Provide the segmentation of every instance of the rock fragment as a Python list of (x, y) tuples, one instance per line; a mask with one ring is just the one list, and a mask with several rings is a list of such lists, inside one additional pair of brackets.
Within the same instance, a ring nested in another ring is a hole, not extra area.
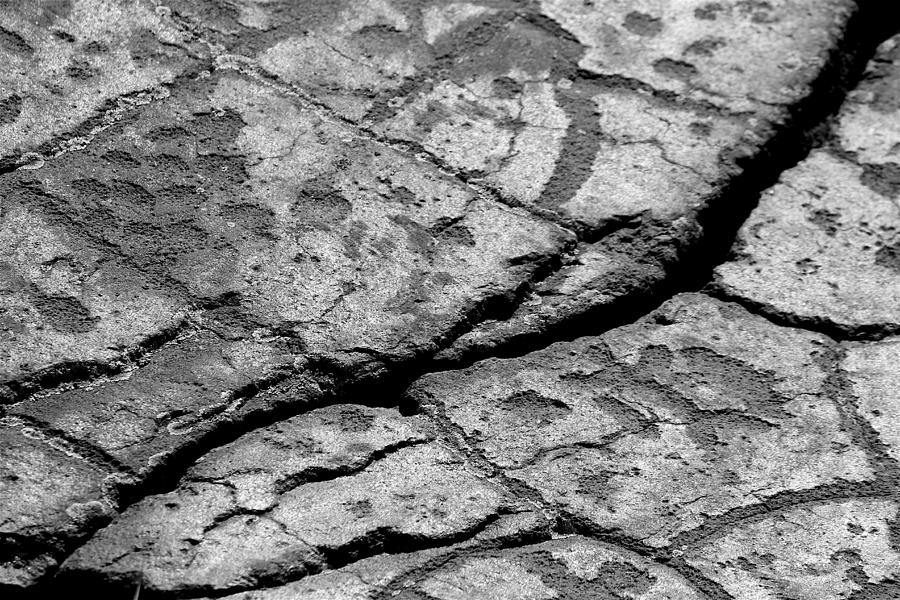
[(12, 589), (25, 587), (55, 569), (67, 543), (74, 539), (80, 539), (108, 521), (117, 507), (114, 495), (108, 494), (107, 481), (115, 477), (116, 471), (107, 465), (96, 463), (62, 440), (15, 418), (4, 417), (0, 423), (0, 443), (4, 449), (0, 456), (0, 552), (4, 556), (0, 568), (0, 583)]
[(900, 95), (900, 62), (896, 49), (899, 37), (883, 43), (862, 84), (849, 98), (836, 121), (834, 146), (814, 151), (807, 159), (782, 175), (781, 182), (766, 193), (738, 235), (734, 260), (716, 268), (716, 283), (723, 293), (751, 304), (783, 320), (823, 328), (843, 337), (878, 337), (900, 332), (900, 261), (900, 211), (897, 173), (900, 166), (897, 99)]
[(850, 499), (800, 507), (731, 529), (686, 554), (687, 562), (720, 584), (736, 600), (764, 600), (787, 597), (799, 600), (833, 600), (855, 598), (890, 598), (899, 591), (900, 558), (891, 529), (897, 518), (897, 505), (895, 501)]
[[(27, 398), (9, 410), (106, 452), (129, 466), (140, 480), (152, 477), (211, 433), (277, 406), (320, 404), (338, 373), (344, 386), (354, 379), (383, 373), (386, 365), (426, 356), (485, 309), (514, 302), (519, 290), (573, 244), (573, 235), (524, 211), (486, 199), (429, 165), (406, 156), (236, 73), (187, 80), (169, 99), (142, 108), (131, 119), (99, 134), (88, 147), (61, 156), (38, 169), (0, 175), (0, 186), (14, 209), (5, 213), (10, 248), (24, 257), (5, 270), (10, 282), (0, 300), (12, 310), (4, 314), (2, 365), (7, 403)], [(41, 387), (77, 380), (93, 369), (108, 377), (90, 385), (34, 395)], [(247, 398), (287, 376), (292, 381), (280, 392), (247, 403)], [(51, 232), (50, 245), (36, 246), (33, 235)], [(79, 319), (74, 333), (55, 321)]]
[(679, 295), (636, 324), (615, 329), (601, 336), (557, 344), (517, 359), (486, 360), (467, 369), (424, 376), (409, 392), (423, 407), (443, 413), (489, 461), (540, 493), (547, 502), (604, 530), (619, 531), (651, 547), (665, 547), (679, 536), (734, 508), (755, 505), (776, 494), (811, 489), (828, 484), (872, 481), (874, 473), (865, 453), (845, 428), (841, 405), (831, 398), (826, 379), (834, 364), (832, 343), (822, 335), (777, 327), (733, 304), (723, 303), (701, 295)]
[(513, 506), (502, 491), (472, 475), (448, 449), (430, 440), (426, 425), (418, 418), (402, 418), (388, 410), (334, 405), (249, 434), (213, 452), (191, 469), (175, 491), (141, 500), (79, 550), (67, 562), (62, 576), (133, 585), (140, 580), (148, 591), (185, 593), (222, 592), (293, 579), (385, 551), (390, 553), (449, 543), (474, 534)]
[[(185, 48), (189, 45), (184, 35), (154, 9), (153, 3), (142, 0), (119, 2), (108, 0), (74, 0), (63, 2), (36, 2), (7, 4), (0, 9), (0, 88), (0, 164), (16, 164), (14, 153), (41, 150), (61, 134), (75, 132), (74, 143), (91, 129), (89, 122), (107, 110), (150, 101), (161, 93), (152, 89), (169, 83), (194, 66), (194, 60)], [(50, 147), (51, 153), (64, 148)]]

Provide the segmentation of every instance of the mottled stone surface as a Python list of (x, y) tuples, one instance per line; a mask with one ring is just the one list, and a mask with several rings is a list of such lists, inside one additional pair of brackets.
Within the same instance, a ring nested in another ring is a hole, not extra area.
[(16, 586), (25, 586), (51, 571), (57, 565), (54, 554), (60, 538), (80, 535), (107, 522), (117, 506), (106, 492), (104, 483), (114, 471), (97, 467), (72, 446), (47, 439), (40, 431), (17, 419), (5, 417), (0, 422), (0, 439), (3, 449), (0, 460), (0, 549), (5, 557), (0, 568), (2, 582)]
[(585, 3), (578, 0), (541, 0), (542, 9), (588, 48), (579, 66), (593, 73), (622, 76), (642, 81), (658, 89), (676, 92), (736, 111), (758, 110), (761, 106), (789, 104), (806, 92), (810, 79), (826, 61), (826, 48), (853, 5), (840, 1), (802, 0), (798, 2), (723, 0), (719, 1), (689, 0), (680, 2), (628, 1)]
[[(285, 600), (289, 598), (335, 599), (342, 600), (387, 597), (397, 597), (407, 600), (495, 600), (537, 600), (555, 598), (570, 600), (589, 597), (602, 599), (631, 598), (638, 600), (700, 600), (706, 597), (691, 587), (690, 583), (676, 572), (629, 551), (582, 537), (574, 536), (538, 544), (526, 545), (513, 549), (469, 552), (463, 557), (441, 556), (426, 552), (366, 559), (350, 567), (310, 577), (301, 582), (225, 597), (231, 600)], [(435, 569), (427, 569), (428, 559), (440, 566)]]
[[(166, 91), (156, 87), (168, 83), (193, 66), (190, 54), (182, 48), (188, 37), (169, 21), (161, 17), (151, 1), (140, 0), (38, 0), (31, 2), (12, 2), (0, 4), (0, 88), (0, 165), (24, 152), (48, 150), (50, 154), (85, 143), (94, 126), (102, 125), (105, 113), (150, 101)], [(72, 134), (67, 144), (51, 144), (54, 137), (66, 133)], [(41, 164), (38, 156), (25, 156), (18, 164)]]
[(6, 402), (25, 397), (48, 382), (76, 380), (96, 372), (111, 375), (83, 388), (29, 398), (8, 412), (38, 420), (56, 433), (92, 445), (134, 469), (140, 477), (153, 475), (176, 452), (190, 447), (221, 424), (240, 420), (269, 401), (245, 402), (263, 384), (292, 374), (303, 382), (274, 401), (278, 404), (317, 402), (330, 375), (316, 366), (324, 359), (336, 369), (384, 369), (384, 362), (427, 354), (483, 304), (511, 301), (524, 283), (572, 243), (573, 236), (557, 226), (478, 195), (431, 166), (401, 154), (295, 103), (293, 99), (234, 74), (187, 81), (178, 91), (98, 135), (87, 148), (65, 154), (39, 168), (3, 175), (5, 239), (12, 259), (4, 263), (2, 367)]
[(900, 367), (900, 339), (894, 338), (882, 341), (854, 344), (850, 346), (843, 366), (851, 383), (853, 393), (857, 399), (859, 413), (871, 424), (888, 454), (895, 460), (900, 461)]
[(716, 268), (716, 283), (724, 293), (753, 304), (783, 319), (826, 327), (845, 335), (890, 334), (900, 331), (900, 183), (900, 132), (897, 128), (900, 93), (900, 60), (896, 49), (899, 38), (892, 38), (881, 46), (860, 87), (853, 92), (837, 119), (834, 145), (814, 152), (796, 167), (784, 173), (779, 184), (767, 192), (741, 230), (735, 248), (736, 259)]
[(868, 0), (474, 0), (335, 0), (0, 0), (0, 551), (0, 597), (315, 599), (883, 600), (900, 596), (898, 311), (900, 55), (888, 24), (900, 22), (895, 6)]
[(778, 127), (790, 126), (794, 106), (810, 99), (813, 83), (827, 66), (857, 6), (848, 0), (792, 2), (580, 2), (388, 2), (332, 3), (327, 11), (314, 3), (277, 4), (246, 2), (224, 5), (212, 0), (183, 0), (172, 5), (218, 53), (220, 66), (274, 76), (301, 94), (390, 141), (424, 153), (511, 204), (520, 205), (593, 238), (626, 224), (634, 237), (623, 257), (619, 247), (584, 243), (565, 271), (536, 289), (533, 301), (522, 304), (510, 319), (486, 321), (443, 356), (451, 361), (477, 357), (590, 313), (613, 314), (633, 297), (646, 297), (666, 280), (674, 258), (697, 243), (698, 213), (713, 205), (748, 160), (763, 156)]
[[(542, 260), (560, 251), (570, 238), (563, 230), (500, 204), (476, 198), (470, 190), (421, 163), (373, 143), (262, 86), (229, 75), (196, 81), (169, 99), (142, 111), (141, 117), (106, 132), (81, 152), (69, 154), (35, 171), (20, 171), (1, 182), (12, 208), (22, 206), (22, 222), (11, 222), (13, 248), (39, 264), (30, 272), (26, 261), (16, 261), (7, 270), (12, 288), (5, 302), (35, 309), (8, 313), (6, 376), (11, 378), (45, 364), (107, 356), (109, 348), (127, 344), (132, 327), (152, 334), (157, 322), (204, 303), (230, 304), (233, 324), (247, 335), (263, 327), (297, 335), (296, 343), (312, 352), (410, 352), (428, 348), (482, 299), (512, 292)], [(42, 211), (54, 226), (68, 225), (68, 235), (100, 256), (107, 270), (118, 269), (137, 281), (99, 271), (61, 241), (58, 248), (27, 245), (44, 224), (27, 219), (28, 209)], [(115, 292), (136, 295), (135, 306), (106, 307)], [(73, 335), (81, 342), (69, 352), (64, 345)], [(83, 313), (80, 322), (58, 324), (54, 319), (73, 318)]]
[(517, 359), (487, 360), (465, 370), (425, 376), (409, 392), (419, 403), (444, 413), (491, 462), (539, 492), (544, 499), (605, 529), (619, 530), (651, 547), (667, 546), (673, 539), (732, 509), (764, 502), (767, 497), (837, 482), (866, 482), (875, 476), (865, 454), (844, 425), (840, 405), (831, 398), (826, 380), (832, 369), (832, 344), (825, 336), (777, 327), (735, 305), (696, 295), (677, 296), (641, 322), (598, 336), (552, 346)]
[(652, 598), (681, 598), (691, 600), (703, 598), (687, 581), (673, 571), (620, 548), (579, 537), (569, 537), (549, 542), (455, 560), (421, 579), (405, 598), (437, 598), (441, 600), (537, 599), (590, 597), (603, 598), (633, 598), (637, 600), (648, 600)]
[(420, 418), (401, 418), (388, 411), (336, 405), (249, 434), (207, 456), (190, 470), (175, 492), (144, 499), (78, 551), (65, 563), (63, 575), (142, 580), (149, 591), (190, 591), (238, 589), (265, 582), (269, 578), (292, 578), (341, 562), (407, 546), (438, 545), (484, 527), (507, 502), (501, 490), (480, 482), (445, 445), (428, 441), (427, 428)]
[(736, 600), (788, 598), (800, 600), (834, 600), (848, 598), (890, 598), (900, 592), (900, 559), (894, 531), (898, 510), (896, 500), (845, 500), (800, 507), (740, 527), (707, 542), (687, 555), (687, 562), (719, 583)]

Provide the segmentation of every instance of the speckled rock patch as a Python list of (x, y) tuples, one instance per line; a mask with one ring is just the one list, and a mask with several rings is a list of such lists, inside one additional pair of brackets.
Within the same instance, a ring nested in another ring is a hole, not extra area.
[(58, 597), (395, 600), (883, 600), (900, 597), (900, 18), (896, 6), (872, 0), (490, 0), (456, 1), (108, 0), (0, 1), (0, 423), (0, 598)]

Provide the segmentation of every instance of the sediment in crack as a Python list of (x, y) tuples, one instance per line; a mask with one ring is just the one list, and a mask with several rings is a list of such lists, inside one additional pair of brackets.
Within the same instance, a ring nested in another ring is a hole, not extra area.
[(196, 324), (186, 316), (173, 325), (148, 336), (123, 352), (116, 359), (101, 361), (75, 361), (56, 364), (16, 379), (0, 382), (0, 404), (13, 404), (21, 402), (38, 393), (58, 393), (78, 385), (82, 385), (121, 374), (129, 370), (137, 368), (151, 357), (153, 353), (184, 336), (189, 334)]

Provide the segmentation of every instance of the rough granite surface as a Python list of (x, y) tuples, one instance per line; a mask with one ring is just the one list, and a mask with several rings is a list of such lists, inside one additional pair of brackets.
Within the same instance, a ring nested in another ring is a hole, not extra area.
[(900, 595), (900, 8), (875, 0), (38, 0), (0, 4), (0, 598), (80, 597), (259, 600), (886, 600)]

